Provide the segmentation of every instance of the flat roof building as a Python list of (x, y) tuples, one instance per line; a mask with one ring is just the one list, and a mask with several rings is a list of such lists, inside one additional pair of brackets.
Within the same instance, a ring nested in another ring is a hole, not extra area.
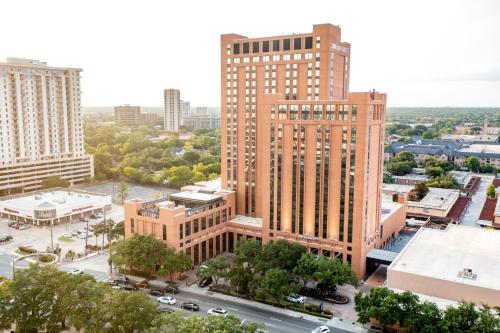
[(440, 217), (446, 217), (453, 206), (458, 199), (460, 195), (460, 191), (458, 190), (437, 188), (429, 188), (429, 190), (425, 197), (418, 201), (407, 201), (408, 208), (408, 212)]
[(393, 179), (396, 184), (407, 185), (415, 185), (419, 183), (425, 182), (430, 178), (426, 175), (418, 174), (406, 174), (408, 175), (398, 176), (392, 176)]
[(82, 69), (53, 67), (37, 60), (16, 58), (7, 58), (7, 62), (0, 62), (0, 143), (0, 196), (40, 189), (42, 180), (51, 176), (58, 176), (73, 184), (79, 183), (94, 175), (93, 157), (84, 153), (83, 118), (81, 108), (81, 96), (80, 75)]
[(394, 289), (405, 290), (420, 294), (456, 301), (464, 300), (478, 304), (485, 303), (491, 306), (500, 306), (500, 286), (499, 282), (500, 270), (500, 231), (466, 226), (448, 225), (447, 229), (443, 230), (421, 228), (388, 268), (387, 273), (387, 286)]
[(52, 188), (54, 189), (43, 190), (32, 192), (25, 194), (19, 194), (0, 198), (0, 212), (1, 216), (13, 220), (37, 225), (56, 224), (73, 220), (99, 212), (111, 209), (111, 196), (79, 190), (71, 190), (63, 188)]

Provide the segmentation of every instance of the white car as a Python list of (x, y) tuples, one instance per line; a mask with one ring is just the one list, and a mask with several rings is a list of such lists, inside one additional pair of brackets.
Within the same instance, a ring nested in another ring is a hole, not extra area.
[(299, 304), (304, 304), (305, 302), (305, 297), (302, 296), (297, 294), (289, 294), (286, 299), (291, 302)]
[(24, 230), (30, 228), (30, 225), (24, 224), (22, 224), (19, 228), (19, 230)]
[(157, 301), (163, 304), (167, 304), (172, 305), (176, 304), (176, 299), (174, 297), (170, 296), (162, 296), (157, 298)]
[(322, 325), (311, 331), (311, 333), (330, 333), (330, 330), (328, 326)]
[(227, 310), (220, 308), (212, 308), (207, 311), (208, 316), (209, 315), (218, 316), (226, 316), (227, 314)]
[(72, 238), (74, 236), (70, 233), (65, 233), (61, 236), (68, 238)]
[(74, 268), (70, 270), (69, 269), (68, 273), (74, 275), (80, 275), (84, 273), (83, 269), (79, 268)]
[(77, 238), (83, 239), (87, 238), (87, 234), (85, 233), (78, 233)]

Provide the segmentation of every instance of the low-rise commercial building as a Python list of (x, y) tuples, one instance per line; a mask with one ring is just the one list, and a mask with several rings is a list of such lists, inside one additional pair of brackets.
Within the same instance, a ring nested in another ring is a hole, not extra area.
[(500, 142), (492, 143), (494, 142), (475, 142), (453, 151), (451, 155), (451, 161), (457, 165), (463, 164), (468, 157), (476, 157), (482, 165), (492, 165), (496, 167), (496, 168), (500, 168)]
[(425, 197), (418, 201), (407, 201), (408, 209), (408, 213), (413, 213), (439, 217), (446, 217), (458, 199), (460, 195), (460, 191), (458, 190), (437, 188), (429, 188), (429, 190)]
[(414, 185), (425, 182), (430, 178), (426, 175), (418, 174), (406, 174), (408, 175), (398, 176), (392, 176), (393, 179), (396, 184), (407, 185)]
[(12, 220), (37, 225), (59, 224), (91, 215), (100, 212), (111, 209), (111, 196), (79, 190), (72, 190), (61, 188), (50, 189), (32, 192), (25, 194), (19, 194), (0, 198), (0, 216)]
[(478, 304), (484, 303), (493, 306), (500, 306), (500, 286), (498, 279), (500, 272), (500, 231), (466, 226), (450, 225), (444, 230), (421, 228), (387, 269), (387, 287), (398, 290), (406, 290), (416, 293), (454, 301), (464, 300)]
[(406, 151), (412, 153), (417, 162), (422, 162), (428, 157), (433, 157), (437, 160), (441, 161), (445, 161), (449, 160), (453, 151), (462, 147), (463, 143), (459, 140), (442, 140), (428, 139), (414, 138), (406, 142), (396, 142), (385, 148), (384, 155), (385, 160), (387, 161), (396, 156), (401, 152)]
[(405, 226), (406, 216), (406, 205), (395, 201), (393, 197), (389, 195), (383, 195), (382, 203), (381, 216), (380, 238), (377, 248), (383, 248), (398, 236), (401, 231)]
[(114, 106), (114, 115), (116, 123), (123, 125), (130, 126), (135, 126), (147, 124), (151, 125), (155, 123), (158, 119), (157, 114), (153, 113), (142, 112), (140, 106), (132, 106), (127, 104), (122, 106)]

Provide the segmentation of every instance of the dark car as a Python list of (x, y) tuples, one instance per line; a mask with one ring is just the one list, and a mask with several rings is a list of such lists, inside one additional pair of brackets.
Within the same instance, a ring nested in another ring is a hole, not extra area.
[(164, 288), (164, 292), (173, 294), (177, 294), (179, 291), (179, 289), (177, 287), (169, 285), (170, 286), (168, 286)]
[(8, 235), (9, 236), (4, 236), (0, 238), (0, 242), (6, 242), (12, 240), (13, 238), (12, 236)]
[(17, 222), (13, 221), (11, 222), (9, 222), (8, 225), (10, 227), (14, 227), (15, 228), (17, 224)]
[(128, 283), (129, 281), (128, 277), (124, 275), (118, 275), (113, 278), (113, 281), (116, 283)]
[(181, 304), (181, 308), (184, 309), (192, 311), (199, 311), (199, 305), (195, 303), (191, 302), (186, 302)]
[(203, 288), (209, 286), (213, 281), (212, 277), (206, 277), (202, 279), (201, 279), (199, 283), (198, 282), (198, 286)]
[(125, 284), (125, 285), (122, 286), (122, 289), (128, 291), (137, 291), (138, 289), (137, 287), (130, 285)]
[(150, 290), (149, 293), (150, 295), (160, 297), (158, 296), (163, 296), (164, 294), (164, 293), (158, 290)]

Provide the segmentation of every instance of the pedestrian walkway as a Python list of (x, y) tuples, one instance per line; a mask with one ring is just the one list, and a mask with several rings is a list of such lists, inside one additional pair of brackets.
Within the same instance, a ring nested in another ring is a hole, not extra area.
[(208, 291), (209, 290), (201, 288), (194, 284), (193, 285), (181, 287), (182, 289), (196, 294), (208, 296), (212, 298), (229, 301), (232, 301), (266, 310), (270, 312), (275, 312), (297, 318), (299, 318), (325, 325), (353, 332), (366, 332), (366, 330), (360, 325), (356, 323), (346, 321), (341, 318), (334, 317), (330, 320), (302, 313), (287, 309), (284, 309), (261, 303), (236, 297)]

